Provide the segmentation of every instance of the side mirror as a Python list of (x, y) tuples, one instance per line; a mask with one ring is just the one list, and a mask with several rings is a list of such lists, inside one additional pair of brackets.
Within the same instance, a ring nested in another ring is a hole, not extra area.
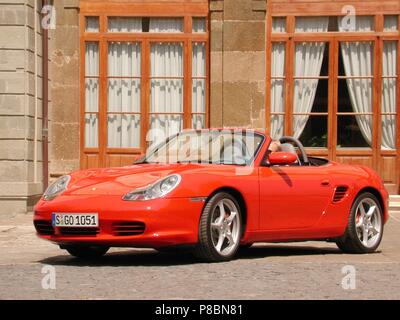
[(297, 155), (287, 152), (274, 152), (270, 154), (268, 158), (270, 164), (273, 165), (286, 165), (295, 163), (298, 160)]

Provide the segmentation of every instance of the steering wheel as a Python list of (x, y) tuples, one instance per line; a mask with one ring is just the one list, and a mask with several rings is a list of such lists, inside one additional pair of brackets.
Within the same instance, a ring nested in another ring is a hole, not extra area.
[(286, 136), (283, 137), (279, 139), (279, 140), (281, 144), (286, 143), (294, 143), (299, 149), (302, 155), (304, 165), (310, 165), (309, 160), (304, 147), (302, 143), (297, 139), (292, 137)]

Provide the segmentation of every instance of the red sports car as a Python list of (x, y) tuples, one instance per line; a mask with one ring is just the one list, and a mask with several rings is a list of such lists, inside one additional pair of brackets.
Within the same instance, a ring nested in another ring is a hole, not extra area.
[(340, 164), (319, 158), (309, 157), (300, 141), (291, 137), (284, 137), (275, 142), (263, 132), (252, 130), (214, 129), (181, 132), (150, 148), (146, 155), (130, 166), (118, 168), (92, 169), (78, 171), (62, 177), (50, 185), (35, 208), (34, 225), (40, 237), (54, 242), (74, 256), (85, 258), (94, 258), (105, 254), (110, 247), (147, 247), (162, 250), (189, 248), (200, 258), (207, 261), (225, 261), (233, 258), (241, 246), (248, 246), (257, 242), (284, 242), (310, 240), (333, 241), (345, 252), (356, 253), (370, 253), (377, 249), (382, 239), (384, 223), (388, 220), (388, 194), (379, 176), (368, 167)]

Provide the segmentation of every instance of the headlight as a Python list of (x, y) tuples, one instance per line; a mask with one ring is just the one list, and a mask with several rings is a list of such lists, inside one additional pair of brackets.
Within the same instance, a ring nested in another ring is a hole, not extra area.
[(181, 180), (181, 176), (177, 174), (173, 174), (154, 183), (144, 188), (134, 190), (130, 192), (123, 196), (123, 200), (130, 201), (143, 201), (156, 199), (164, 196), (173, 190), (179, 184)]
[(71, 178), (69, 175), (64, 175), (66, 176), (63, 176), (58, 179), (47, 188), (43, 196), (43, 200), (49, 201), (55, 198), (64, 192), (67, 188)]

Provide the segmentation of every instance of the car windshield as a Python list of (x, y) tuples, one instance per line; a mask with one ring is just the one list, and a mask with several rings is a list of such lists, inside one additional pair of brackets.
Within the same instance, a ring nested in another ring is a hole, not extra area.
[(262, 135), (253, 132), (226, 130), (204, 130), (200, 131), (189, 131), (180, 133), (169, 138), (155, 147), (150, 147), (146, 157), (139, 163), (202, 163), (232, 165), (250, 165), (254, 158), (264, 139)]

